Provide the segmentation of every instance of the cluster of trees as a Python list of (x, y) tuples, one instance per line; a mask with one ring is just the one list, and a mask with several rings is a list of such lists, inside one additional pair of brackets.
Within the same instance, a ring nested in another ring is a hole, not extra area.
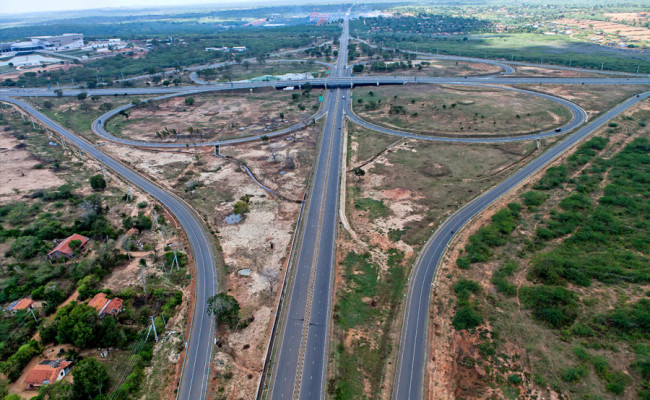
[(125, 230), (129, 230), (129, 229), (133, 228), (137, 229), (140, 234), (145, 230), (151, 230), (153, 222), (151, 217), (148, 215), (146, 215), (142, 212), (138, 212), (137, 217), (127, 216), (122, 220), (122, 224)]
[(474, 234), (469, 237), (469, 241), (464, 250), (461, 257), (458, 257), (456, 262), (459, 267), (465, 269), (469, 268), (472, 263), (484, 262), (488, 260), (492, 254), (494, 248), (504, 245), (507, 241), (509, 236), (516, 228), (519, 220), (521, 205), (518, 203), (510, 203), (507, 207), (499, 211), (492, 216), (492, 222), (488, 225), (481, 228)]
[(482, 292), (481, 287), (477, 282), (465, 279), (460, 279), (452, 286), (457, 299), (456, 311), (452, 321), (452, 324), (456, 330), (460, 330), (473, 329), (482, 323), (483, 319), (476, 299), (473, 299), (473, 295), (477, 295)]
[(123, 330), (118, 326), (116, 321), (113, 317), (99, 318), (97, 310), (82, 303), (73, 302), (59, 309), (56, 314), (53, 321), (40, 327), (39, 331), (41, 339), (44, 343), (68, 343), (83, 349), (97, 347), (119, 347), (126, 343), (127, 338)]
[(459, 34), (488, 32), (493, 31), (494, 26), (490, 21), (471, 18), (422, 13), (416, 16), (406, 15), (401, 15), (397, 17), (383, 17), (361, 18), (350, 23), (350, 27), (351, 31), (376, 32), (410, 33), (430, 36), (431, 35), (438, 35)]
[(398, 62), (387, 63), (383, 61), (376, 61), (372, 63), (370, 68), (372, 71), (379, 72), (390, 72), (395, 71), (399, 69), (411, 69), (413, 66), (411, 61), (405, 62), (402, 61)]

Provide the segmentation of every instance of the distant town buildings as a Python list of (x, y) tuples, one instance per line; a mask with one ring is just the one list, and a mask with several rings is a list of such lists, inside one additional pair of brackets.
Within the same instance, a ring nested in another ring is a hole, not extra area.
[(64, 50), (79, 49), (84, 46), (84, 35), (77, 33), (64, 33), (66, 34), (51, 36), (40, 36), (30, 37), (30, 41), (26, 41), (6, 43), (0, 43), (0, 54), (9, 53), (14, 53), (18, 55), (41, 50), (48, 50), (57, 51)]
[(225, 47), (206, 47), (205, 50), (206, 51), (229, 52), (231, 51), (234, 52), (241, 53), (247, 51), (247, 47), (243, 46), (238, 46), (230, 48), (231, 47), (227, 47), (223, 46)]
[(53, 36), (42, 36), (30, 37), (31, 41), (34, 45), (42, 45), (44, 49), (48, 49), (57, 51), (62, 50), (78, 49), (84, 47), (84, 35), (79, 33), (65, 33), (65, 34)]

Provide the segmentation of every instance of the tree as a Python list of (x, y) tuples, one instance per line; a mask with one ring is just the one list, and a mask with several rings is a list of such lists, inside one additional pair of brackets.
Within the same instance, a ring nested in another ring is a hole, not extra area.
[(85, 100), (88, 96), (89, 95), (85, 92), (81, 92), (77, 94), (77, 99), (81, 101)]
[(363, 72), (364, 68), (364, 65), (360, 64), (357, 64), (353, 66), (353, 72), (355, 73), (359, 73)]
[(125, 110), (120, 110), (119, 113), (121, 115), (126, 119), (128, 120), (129, 116), (129, 112), (128, 114)]
[(105, 189), (107, 185), (105, 180), (102, 174), (97, 174), (92, 176), (91, 176), (89, 180), (91, 186), (93, 190), (98, 191), (103, 190)]
[(235, 203), (233, 207), (233, 211), (234, 213), (239, 215), (243, 215), (249, 212), (250, 208), (249, 206), (250, 200), (250, 196), (248, 195), (244, 195), (246, 196), (243, 196)]
[(55, 91), (54, 89), (54, 93), (55, 93), (57, 97), (62, 97), (63, 93), (64, 92), (60, 89), (56, 89)]
[(207, 302), (208, 308), (208, 314), (214, 317), (217, 323), (217, 324), (226, 325), (233, 329), (236, 327), (239, 321), (239, 314), (240, 306), (236, 299), (232, 296), (225, 293), (220, 293), (209, 298)]
[(186, 97), (184, 101), (186, 105), (191, 106), (195, 103), (195, 99), (192, 97)]
[(109, 381), (109, 377), (105, 366), (97, 361), (95, 358), (85, 358), (76, 365), (72, 370), (73, 380), (73, 391), (77, 398), (82, 399), (91, 399), (98, 395), (107, 392)]
[(54, 104), (50, 101), (45, 101), (43, 104), (44, 107), (48, 109), (51, 109), (53, 105)]
[(360, 167), (357, 167), (352, 170), (352, 171), (357, 177), (361, 177), (365, 175), (365, 171)]

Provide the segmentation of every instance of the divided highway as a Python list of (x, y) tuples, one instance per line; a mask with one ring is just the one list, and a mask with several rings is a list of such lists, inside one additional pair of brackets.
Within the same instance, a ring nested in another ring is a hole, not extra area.
[(422, 398), (426, 357), (428, 347), (427, 342), (429, 319), (430, 296), (436, 269), (449, 243), (454, 236), (468, 221), (506, 193), (514, 188), (530, 176), (548, 164), (611, 119), (635, 104), (650, 96), (649, 91), (626, 101), (597, 118), (562, 141), (522, 168), (492, 189), (472, 201), (460, 209), (450, 217), (437, 229), (420, 254), (409, 280), (407, 299), (399, 349), (399, 358), (393, 392), (393, 400), (413, 400)]
[(199, 219), (184, 202), (96, 148), (92, 145), (50, 119), (26, 102), (12, 98), (0, 96), (0, 101), (15, 104), (39, 120), (48, 128), (57, 133), (113, 171), (158, 200), (177, 218), (186, 234), (189, 242), (195, 266), (195, 301), (193, 308), (192, 324), (187, 344), (182, 376), (177, 399), (204, 399), (206, 394), (215, 327), (214, 321), (207, 313), (207, 299), (217, 293), (216, 263), (209, 233), (205, 231), (202, 223)]
[[(456, 138), (420, 135), (379, 127), (361, 119), (353, 113), (350, 103), (350, 89), (356, 85), (413, 84), (424, 83), (478, 86), (513, 84), (581, 84), (650, 85), (649, 77), (620, 78), (526, 78), (505, 76), (513, 70), (502, 62), (488, 62), (505, 68), (503, 76), (463, 78), (382, 76), (350, 77), (346, 67), (349, 36), (349, 11), (345, 17), (337, 62), (329, 79), (313, 79), (288, 82), (254, 82), (159, 88), (143, 88), (65, 89), (63, 96), (75, 96), (81, 92), (102, 96), (128, 94), (135, 95), (159, 94), (162, 98), (211, 91), (309, 84), (328, 88), (321, 110), (307, 121), (264, 135), (274, 137), (301, 129), (312, 121), (327, 114), (305, 212), (294, 272), (287, 287), (282, 323), (273, 347), (274, 354), (268, 399), (321, 399), (325, 397), (332, 306), (340, 177), (342, 173), (342, 135), (346, 112), (351, 121), (370, 129), (389, 134), (428, 140), (464, 142), (499, 142), (536, 139), (560, 134), (552, 131), (514, 137), (488, 138)], [(413, 270), (409, 283), (393, 397), (401, 400), (421, 398), (426, 360), (430, 293), (435, 271), (447, 245), (456, 232), (483, 209), (610, 119), (634, 104), (650, 96), (648, 92), (623, 103), (574, 133), (492, 189), (461, 208), (439, 227), (424, 248)], [(185, 203), (56, 123), (27, 103), (8, 96), (57, 96), (52, 90), (27, 88), (23, 89), (0, 89), (0, 100), (17, 105), (106, 166), (159, 200), (177, 217), (188, 237), (196, 266), (193, 320), (177, 399), (204, 399), (206, 395), (215, 327), (212, 319), (206, 313), (206, 299), (217, 292), (216, 263), (209, 235), (198, 218)], [(92, 129), (101, 138), (126, 145), (149, 147), (185, 147), (185, 144), (135, 141), (115, 137), (104, 129), (104, 121), (131, 106), (127, 105), (111, 111), (93, 122)], [(569, 108), (574, 118), (562, 128), (562, 133), (575, 129), (586, 121), (586, 113), (574, 103), (552, 96), (511, 88), (502, 88), (541, 96), (560, 103)], [(197, 145), (223, 145), (258, 140), (261, 135), (242, 138), (202, 143)]]
[[(287, 296), (288, 301), (282, 329), (277, 341), (278, 350), (274, 361), (269, 398), (275, 400), (295, 398), (309, 400), (324, 398), (327, 373), (329, 332), (330, 330), (335, 260), (337, 221), (342, 149), (343, 109), (349, 90), (330, 89), (326, 101), (327, 117), (320, 144), (320, 149), (309, 196), (295, 272)], [(349, 11), (345, 18), (336, 67), (333, 72), (334, 77), (345, 76), (349, 35), (348, 25)]]

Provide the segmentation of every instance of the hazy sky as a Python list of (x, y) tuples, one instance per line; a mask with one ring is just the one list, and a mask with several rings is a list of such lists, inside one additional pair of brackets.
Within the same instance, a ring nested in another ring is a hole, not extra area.
[(4, 14), (13, 13), (26, 13), (46, 11), (80, 10), (85, 9), (115, 7), (151, 7), (180, 5), (209, 4), (251, 5), (252, 1), (248, 0), (192, 0), (188, 1), (176, 0), (29, 0), (25, 1), (9, 0), (0, 0), (0, 13)]

